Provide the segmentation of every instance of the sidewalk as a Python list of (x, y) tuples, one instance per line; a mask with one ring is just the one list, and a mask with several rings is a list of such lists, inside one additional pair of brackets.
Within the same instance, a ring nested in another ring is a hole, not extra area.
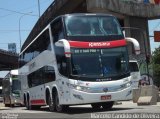
[(5, 107), (3, 103), (0, 103), (0, 110), (8, 109), (10, 107)]

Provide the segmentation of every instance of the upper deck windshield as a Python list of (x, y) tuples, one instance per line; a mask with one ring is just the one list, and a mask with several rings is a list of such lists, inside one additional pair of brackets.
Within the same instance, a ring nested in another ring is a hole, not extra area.
[(71, 49), (72, 53), (71, 59), (72, 71), (72, 75), (75, 75), (85, 77), (106, 78), (110, 78), (123, 75), (127, 73), (128, 73), (128, 65), (127, 48), (125, 47), (118, 47), (120, 48), (104, 49), (79, 49), (75, 48)]
[(65, 18), (65, 22), (66, 28), (67, 36), (103, 36), (118, 35), (122, 36), (123, 35), (118, 22), (117, 21), (113, 16), (94, 16), (88, 15), (90, 16), (68, 16)]

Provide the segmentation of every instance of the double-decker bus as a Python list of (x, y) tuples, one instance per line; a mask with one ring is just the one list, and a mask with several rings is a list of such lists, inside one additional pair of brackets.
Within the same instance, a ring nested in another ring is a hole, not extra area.
[(3, 97), (4, 103), (6, 107), (10, 106), (12, 107), (16, 105), (22, 105), (23, 103), (20, 97), (21, 89), (21, 84), (19, 79), (18, 78), (18, 70), (16, 69), (14, 70), (12, 70), (8, 72), (8, 73), (4, 78), (2, 82), (3, 90)]
[(67, 15), (62, 15), (56, 18), (45, 27), (32, 41), (29, 45), (21, 50), (19, 62), (20, 62), (20, 66), (19, 73), (21, 81), (22, 87), (23, 96), (22, 97), (27, 108), (28, 109), (38, 108), (45, 105), (49, 105), (49, 109), (52, 111), (56, 111), (60, 112), (64, 110), (68, 107), (72, 105), (89, 104), (95, 109), (102, 108), (107, 109), (112, 108), (114, 101), (125, 100), (131, 99), (132, 95), (131, 80), (129, 68), (129, 59), (127, 47), (127, 42), (130, 41), (132, 42), (135, 48), (136, 53), (139, 54), (139, 45), (137, 41), (132, 38), (124, 38), (124, 36), (117, 20), (114, 16), (105, 14), (65, 14)]

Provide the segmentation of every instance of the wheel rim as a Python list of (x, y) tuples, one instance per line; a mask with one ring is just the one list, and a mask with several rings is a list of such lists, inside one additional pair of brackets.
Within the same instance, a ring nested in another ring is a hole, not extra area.
[(50, 111), (54, 111), (54, 107), (53, 100), (52, 101), (51, 97), (49, 97), (49, 107)]
[(29, 111), (29, 103), (27, 99), (26, 102), (26, 107)]
[(56, 101), (55, 99), (56, 103), (56, 109), (58, 112), (62, 111), (62, 107), (59, 103), (58, 93), (56, 96)]

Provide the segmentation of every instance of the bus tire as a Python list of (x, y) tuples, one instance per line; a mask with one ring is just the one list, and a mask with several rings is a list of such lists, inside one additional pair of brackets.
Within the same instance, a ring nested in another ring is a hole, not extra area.
[(52, 112), (56, 111), (55, 110), (55, 105), (54, 101), (51, 97), (51, 95), (49, 95), (49, 105), (48, 103), (49, 107), (49, 110)]
[(114, 101), (110, 101), (112, 102), (108, 102), (102, 103), (103, 110), (104, 109), (106, 109), (107, 110), (112, 108), (114, 104)]
[(95, 109), (100, 109), (101, 108), (101, 104), (99, 103), (95, 103), (91, 104), (92, 108)]
[(12, 104), (11, 97), (9, 97), (10, 105), (9, 103), (10, 107), (14, 107), (14, 104)]
[(5, 104), (5, 107), (10, 107), (10, 104)]
[(28, 111), (30, 109), (29, 106), (29, 101), (30, 100), (26, 99), (26, 105), (25, 105)]
[(55, 96), (54, 102), (55, 106), (55, 110), (58, 112), (63, 112), (67, 110), (69, 106), (67, 105), (60, 105), (59, 102), (58, 93), (56, 91)]
[(29, 95), (27, 95), (26, 104), (27, 111), (28, 110), (32, 110), (32, 105), (30, 104), (30, 100)]

